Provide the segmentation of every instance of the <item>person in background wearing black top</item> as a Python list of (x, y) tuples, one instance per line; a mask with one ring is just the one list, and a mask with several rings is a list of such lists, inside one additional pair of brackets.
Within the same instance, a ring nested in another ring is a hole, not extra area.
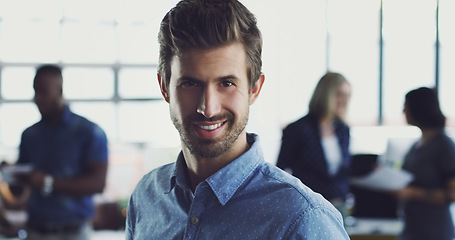
[(327, 72), (319, 81), (314, 91), (309, 104), (309, 113), (300, 119), (290, 124), (283, 130), (282, 143), (277, 163), (278, 167), (290, 172), (313, 190), (321, 194), (328, 200), (346, 217), (347, 213), (346, 199), (350, 193), (348, 181), (350, 164), (350, 154), (349, 150), (350, 138), (350, 130), (345, 121), (345, 116), (350, 98), (351, 92), (351, 85), (343, 75), (333, 72)]

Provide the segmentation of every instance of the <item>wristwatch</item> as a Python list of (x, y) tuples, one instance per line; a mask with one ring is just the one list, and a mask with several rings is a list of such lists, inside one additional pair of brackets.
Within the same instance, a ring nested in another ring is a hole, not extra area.
[(50, 175), (45, 175), (44, 178), (43, 186), (42, 191), (43, 195), (47, 196), (51, 194), (53, 190), (53, 188), (54, 178)]

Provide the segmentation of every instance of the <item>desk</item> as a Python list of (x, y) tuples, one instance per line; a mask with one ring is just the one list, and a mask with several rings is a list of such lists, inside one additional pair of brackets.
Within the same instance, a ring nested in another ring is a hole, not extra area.
[(403, 227), (403, 223), (397, 219), (383, 219), (361, 218), (356, 218), (353, 222), (352, 226), (346, 227), (348, 233), (351, 239), (352, 240), (396, 240), (397, 236), (401, 231)]

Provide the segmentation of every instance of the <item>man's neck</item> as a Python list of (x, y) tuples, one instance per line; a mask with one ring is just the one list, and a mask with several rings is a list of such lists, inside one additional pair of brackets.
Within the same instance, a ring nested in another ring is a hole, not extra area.
[(64, 113), (65, 109), (65, 105), (61, 105), (58, 109), (56, 109), (53, 113), (48, 116), (45, 117), (45, 121), (49, 123), (50, 125), (54, 125), (58, 124), (58, 123), (61, 119)]

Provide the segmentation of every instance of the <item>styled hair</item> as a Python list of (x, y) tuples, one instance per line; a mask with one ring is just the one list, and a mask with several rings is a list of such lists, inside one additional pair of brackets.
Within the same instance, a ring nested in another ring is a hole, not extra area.
[[(309, 113), (315, 116), (319, 119), (327, 116), (331, 117), (335, 117), (337, 116), (332, 116), (334, 107), (334, 100), (336, 96), (336, 89), (341, 85), (345, 83), (349, 83), (345, 77), (342, 74), (333, 72), (327, 72), (319, 81), (316, 86), (312, 96), (310, 100), (309, 107)], [(344, 121), (344, 116), (339, 116), (340, 120)]]
[(60, 66), (52, 64), (43, 64), (45, 65), (41, 65), (37, 68), (35, 76), (44, 73), (49, 73), (57, 75), (61, 77), (62, 75), (62, 70)]
[(444, 128), (446, 119), (440, 108), (437, 92), (433, 89), (426, 87), (421, 87), (416, 89), (415, 89), (408, 92), (405, 97), (405, 104), (406, 110), (413, 120), (413, 124), (420, 128)]
[(237, 42), (242, 43), (245, 49), (247, 61), (247, 74), (250, 85), (250, 90), (254, 86), (261, 73), (262, 62), (261, 58), (262, 50), (262, 39), (260, 31), (257, 26), (257, 21), (255, 17), (246, 7), (236, 0), (182, 0), (165, 15), (161, 23), (158, 39), (160, 46), (158, 72), (165, 81), (165, 87), (167, 88), (169, 84), (171, 75), (171, 62), (175, 56), (178, 56), (191, 49), (211, 49)]

